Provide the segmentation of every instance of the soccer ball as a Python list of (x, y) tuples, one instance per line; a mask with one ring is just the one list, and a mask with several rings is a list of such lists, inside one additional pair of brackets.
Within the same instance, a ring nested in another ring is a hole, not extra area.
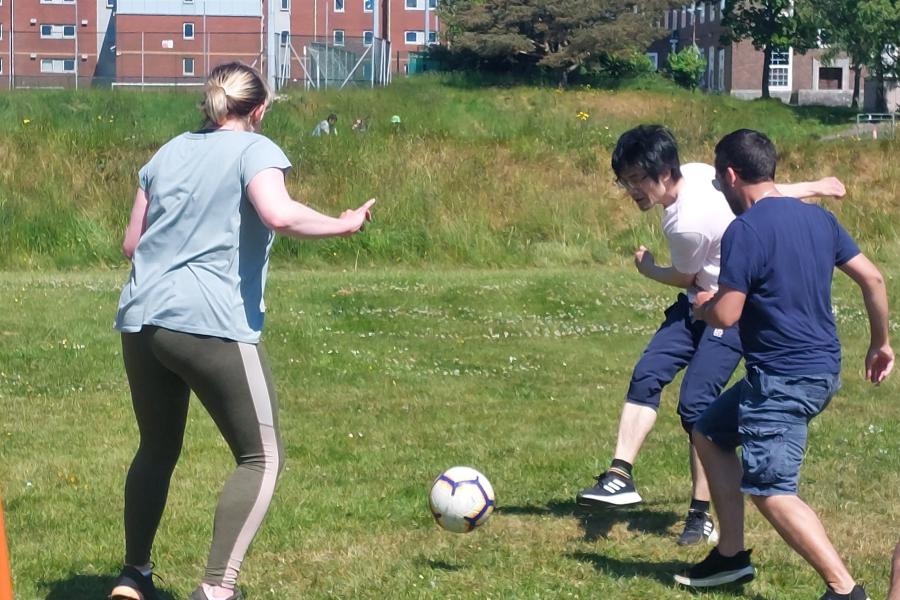
[(429, 507), (437, 523), (446, 530), (457, 533), (467, 533), (484, 524), (490, 517), (496, 505), (495, 495), (492, 486), (485, 476), (473, 468), (461, 466), (455, 466), (441, 473), (433, 482), (429, 497)]

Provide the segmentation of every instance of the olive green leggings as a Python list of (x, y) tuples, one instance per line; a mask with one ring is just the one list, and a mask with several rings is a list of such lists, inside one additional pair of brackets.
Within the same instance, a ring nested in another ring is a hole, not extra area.
[(221, 493), (215, 515), (212, 544), (203, 581), (212, 585), (234, 586), (242, 560), (267, 511), (283, 461), (283, 451), (278, 428), (276, 396), (265, 356), (260, 346), (212, 337), (184, 333), (145, 325), (140, 333), (122, 333), (124, 359), (140, 436), (140, 444), (128, 473), (125, 486), (125, 508), (126, 564), (143, 565), (150, 562), (152, 545), (166, 502), (171, 477), (180, 454), (186, 422), (190, 392), (194, 392), (217, 426), (234, 455), (237, 465)]

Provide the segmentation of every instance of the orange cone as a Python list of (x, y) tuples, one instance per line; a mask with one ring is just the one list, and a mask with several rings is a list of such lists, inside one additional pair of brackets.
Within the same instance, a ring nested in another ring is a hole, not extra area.
[(0, 600), (13, 600), (12, 583), (7, 542), (5, 532), (2, 509), (2, 498), (0, 498)]

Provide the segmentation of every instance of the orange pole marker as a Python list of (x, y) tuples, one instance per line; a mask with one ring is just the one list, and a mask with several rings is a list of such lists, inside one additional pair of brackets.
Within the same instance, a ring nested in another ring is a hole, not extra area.
[(0, 498), (0, 600), (13, 600), (12, 583), (7, 542), (6, 537), (2, 509), (2, 498)]

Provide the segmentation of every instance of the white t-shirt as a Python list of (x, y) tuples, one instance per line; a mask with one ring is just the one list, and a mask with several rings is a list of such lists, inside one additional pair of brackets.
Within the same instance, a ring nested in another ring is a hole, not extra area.
[(680, 166), (684, 182), (675, 202), (665, 209), (662, 218), (662, 228), (669, 244), (673, 268), (682, 273), (697, 274), (696, 282), (687, 290), (689, 299), (693, 301), (695, 293), (700, 290), (715, 292), (718, 288), (718, 279), (720, 268), (720, 249), (721, 239), (728, 226), (735, 217), (722, 193), (717, 191), (712, 184), (715, 174), (714, 166), (702, 163), (691, 163)]

